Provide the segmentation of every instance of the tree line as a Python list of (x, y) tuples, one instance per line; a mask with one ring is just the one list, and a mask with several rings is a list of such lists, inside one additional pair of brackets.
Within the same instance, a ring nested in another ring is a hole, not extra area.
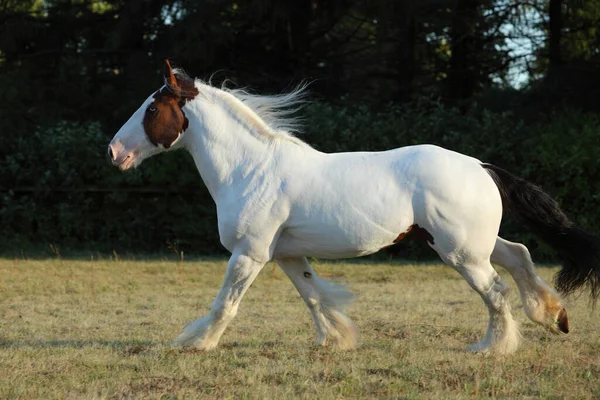
[(600, 41), (600, 0), (299, 0), (289, 1), (267, 0), (181, 0), (166, 2), (162, 0), (0, 0), (0, 100), (5, 105), (2, 116), (16, 124), (53, 122), (61, 119), (101, 121), (111, 128), (119, 124), (137, 102), (159, 84), (161, 60), (168, 57), (197, 77), (207, 77), (216, 72), (216, 80), (230, 79), (238, 84), (269, 92), (277, 92), (302, 79), (312, 80), (315, 94), (328, 101), (338, 101), (342, 95), (349, 101), (379, 105), (388, 102), (410, 102), (420, 95), (436, 96), (453, 105), (475, 100), (490, 90), (516, 87), (524, 92), (541, 91), (553, 106), (566, 104), (596, 111)]
[[(249, 0), (245, 1), (221, 0), (0, 0), (0, 196), (0, 217), (5, 227), (4, 237), (22, 237), (22, 243), (39, 241), (109, 241), (109, 234), (102, 238), (72, 229), (52, 230), (50, 224), (76, 227), (72, 202), (88, 201), (100, 207), (94, 216), (94, 224), (102, 224), (102, 204), (143, 204), (151, 195), (141, 189), (128, 194), (122, 191), (132, 177), (118, 177), (103, 169), (104, 145), (144, 99), (161, 85), (161, 61), (166, 58), (192, 75), (219, 83), (226, 80), (262, 93), (279, 93), (304, 80), (310, 81), (315, 105), (304, 114), (309, 121), (306, 140), (330, 151), (389, 148), (428, 141), (468, 153), (484, 152), (489, 161), (520, 170), (525, 177), (550, 185), (564, 201), (574, 201), (585, 226), (599, 224), (598, 214), (591, 211), (595, 194), (589, 192), (599, 178), (593, 160), (598, 138), (593, 125), (600, 106), (600, 0)], [(158, 247), (182, 234), (166, 219), (148, 243)], [(479, 139), (490, 134), (471, 127), (492, 130), (494, 121), (508, 126), (489, 153)], [(347, 130), (348, 124), (336, 116), (356, 117), (362, 115), (364, 124), (379, 125), (384, 133), (362, 127), (363, 136)], [(52, 156), (77, 169), (69, 160), (94, 161), (75, 178), (53, 163)], [(569, 165), (579, 165), (568, 178), (542, 176), (550, 165), (570, 171)], [(150, 166), (152, 176), (137, 176), (137, 187), (157, 187), (157, 167)], [(67, 202), (64, 188), (96, 188), (95, 194), (78, 194)], [(539, 156), (522, 146), (525, 142), (534, 147), (541, 139), (550, 141)], [(35, 222), (36, 206), (53, 215), (51, 220)], [(33, 166), (32, 154), (47, 160), (47, 172)], [(422, 120), (405, 127), (397, 119), (418, 114)], [(563, 121), (586, 121), (578, 135)], [(212, 235), (210, 223), (202, 232), (189, 229), (188, 236)], [(574, 191), (583, 191), (590, 200), (584, 204), (574, 198)], [(187, 201), (204, 200), (205, 192), (189, 193)], [(55, 152), (90, 154), (86, 160)], [(534, 133), (540, 135), (542, 126), (555, 136), (528, 137)], [(55, 154), (39, 155), (40, 148)], [(331, 127), (323, 119), (338, 121)], [(531, 166), (533, 161), (547, 164)]]

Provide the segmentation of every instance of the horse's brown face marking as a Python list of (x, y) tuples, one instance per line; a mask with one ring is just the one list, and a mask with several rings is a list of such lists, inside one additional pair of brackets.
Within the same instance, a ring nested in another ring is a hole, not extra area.
[(192, 80), (178, 78), (172, 71), (169, 61), (165, 59), (165, 87), (158, 91), (153, 95), (154, 101), (147, 107), (143, 121), (144, 130), (150, 141), (156, 146), (161, 145), (165, 148), (169, 148), (173, 143), (188, 127), (188, 121), (182, 108), (186, 102), (192, 99), (199, 93)]
[(161, 145), (167, 149), (187, 127), (188, 121), (179, 103), (179, 99), (165, 88), (154, 93), (154, 101), (150, 104), (146, 110), (143, 122), (144, 129), (150, 141), (156, 146)]

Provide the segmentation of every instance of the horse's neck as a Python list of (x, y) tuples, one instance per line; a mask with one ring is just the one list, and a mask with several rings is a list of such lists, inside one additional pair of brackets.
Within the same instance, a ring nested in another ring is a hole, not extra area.
[(251, 127), (245, 121), (232, 117), (231, 113), (216, 104), (205, 104), (195, 106), (191, 105), (190, 110), (193, 115), (189, 116), (189, 127), (186, 133), (184, 146), (192, 156), (203, 180), (215, 201), (222, 197), (226, 191), (230, 191), (242, 187), (250, 181), (253, 176), (266, 170), (265, 166), (273, 160), (273, 155), (278, 146), (269, 143), (268, 139), (260, 137), (259, 133), (250, 132)]

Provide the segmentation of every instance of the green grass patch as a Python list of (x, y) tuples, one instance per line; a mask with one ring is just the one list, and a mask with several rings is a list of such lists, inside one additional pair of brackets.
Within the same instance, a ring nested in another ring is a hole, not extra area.
[[(572, 331), (569, 335), (553, 336), (526, 319), (515, 290), (511, 293), (514, 315), (521, 324), (524, 339), (520, 350), (509, 358), (468, 353), (465, 348), (483, 335), (487, 324), (487, 312), (479, 296), (449, 267), (431, 264), (424, 265), (369, 263), (314, 263), (319, 275), (345, 282), (359, 297), (347, 312), (360, 329), (360, 348), (345, 352), (313, 346), (316, 335), (308, 310), (285, 275), (272, 264), (268, 264), (245, 297), (238, 314), (215, 351), (205, 352), (182, 351), (169, 345), (187, 323), (206, 314), (222, 280), (227, 260), (169, 261), (142, 261), (40, 260), (0, 259), (0, 398), (164, 398), (428, 398), (600, 398), (600, 322), (583, 297), (567, 302)], [(539, 268), (539, 274), (549, 281), (557, 268)]]

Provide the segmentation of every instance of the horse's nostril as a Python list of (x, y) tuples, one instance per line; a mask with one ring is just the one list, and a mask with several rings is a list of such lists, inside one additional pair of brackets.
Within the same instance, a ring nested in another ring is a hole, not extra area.
[(108, 157), (112, 160), (114, 159), (113, 154), (112, 148), (109, 145), (108, 150)]

